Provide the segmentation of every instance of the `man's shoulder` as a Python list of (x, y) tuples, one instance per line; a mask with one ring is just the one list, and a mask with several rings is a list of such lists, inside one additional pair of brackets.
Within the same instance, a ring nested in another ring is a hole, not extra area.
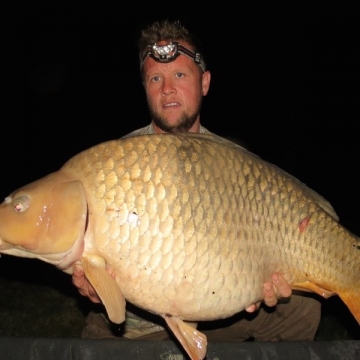
[(212, 132), (205, 128), (206, 127), (201, 126), (200, 131), (200, 133), (205, 134), (211, 135), (214, 139), (218, 142), (232, 146), (235, 146), (249, 152), (246, 148), (242, 146), (237, 142), (235, 142), (229, 139), (218, 135)]
[(208, 130), (208, 129), (201, 125), (200, 126), (200, 130), (199, 132), (203, 134), (207, 134), (212, 135), (214, 134)]

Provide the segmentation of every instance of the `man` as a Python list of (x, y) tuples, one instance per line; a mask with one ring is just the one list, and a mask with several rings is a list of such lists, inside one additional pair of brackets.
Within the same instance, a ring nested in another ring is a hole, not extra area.
[[(125, 136), (158, 133), (173, 133), (196, 132), (212, 134), (200, 124), (200, 113), (203, 96), (207, 95), (210, 85), (211, 75), (207, 68), (197, 40), (189, 31), (178, 22), (163, 21), (152, 24), (142, 32), (139, 42), (140, 68), (151, 119), (151, 124)], [(320, 303), (309, 297), (291, 295), (291, 289), (280, 273), (276, 273), (264, 285), (264, 303), (271, 307), (277, 304), (274, 310), (254, 304), (247, 308), (247, 312), (223, 321), (199, 324), (199, 329), (207, 335), (208, 341), (239, 341), (251, 338), (267, 341), (284, 340), (313, 340), (320, 321)], [(132, 311), (127, 310), (124, 334), (124, 338), (149, 339), (166, 339), (169, 335), (167, 330), (153, 319), (145, 319), (150, 314), (142, 314), (140, 310), (127, 305)], [(82, 336), (88, 338), (111, 337), (110, 324), (103, 314), (90, 313)], [(81, 294), (87, 296), (95, 303), (100, 303), (100, 300), (92, 287), (86, 279), (81, 266), (74, 268), (73, 282)], [(278, 304), (277, 296), (288, 298), (288, 304)], [(111, 275), (111, 269), (107, 269)]]

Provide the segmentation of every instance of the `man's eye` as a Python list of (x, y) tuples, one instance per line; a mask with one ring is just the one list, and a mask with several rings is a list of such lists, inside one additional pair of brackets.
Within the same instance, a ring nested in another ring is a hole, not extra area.
[(152, 78), (151, 79), (152, 82), (156, 82), (160, 81), (160, 76), (155, 76)]
[(185, 77), (184, 76), (184, 74), (182, 73), (176, 73), (176, 77), (179, 78)]

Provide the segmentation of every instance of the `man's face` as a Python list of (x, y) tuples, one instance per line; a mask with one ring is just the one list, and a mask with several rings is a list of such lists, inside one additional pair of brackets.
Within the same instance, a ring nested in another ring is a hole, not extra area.
[[(156, 132), (169, 132), (173, 133), (182, 132), (199, 132), (200, 113), (202, 98), (208, 93), (210, 82), (210, 72), (203, 73), (193, 60), (183, 55), (179, 55), (174, 61), (167, 63), (158, 62), (150, 57), (146, 59), (143, 66), (144, 76), (143, 81), (146, 93), (148, 105)], [(189, 48), (188, 44), (184, 43), (183, 45)]]

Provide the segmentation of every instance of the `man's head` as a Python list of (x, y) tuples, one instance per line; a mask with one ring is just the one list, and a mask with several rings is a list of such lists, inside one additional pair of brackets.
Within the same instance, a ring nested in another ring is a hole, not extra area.
[[(200, 42), (186, 27), (182, 25), (180, 21), (175, 21), (173, 22), (166, 20), (159, 22), (155, 22), (142, 31), (139, 41), (139, 53), (140, 67), (141, 71), (144, 62), (149, 55), (161, 62), (169, 62), (180, 54), (193, 58), (194, 62), (200, 66), (202, 72), (205, 72), (206, 68), (202, 47)], [(184, 42), (189, 45), (187, 47), (183, 46)], [(161, 41), (164, 45), (163, 46), (159, 45)]]
[(197, 39), (178, 21), (172, 22), (166, 20), (161, 22), (155, 22), (142, 31), (139, 41), (139, 53), (141, 72), (150, 112), (154, 127), (157, 132), (198, 132), (200, 127), (200, 111), (203, 97), (208, 93), (210, 82), (210, 72), (206, 71), (204, 59), (201, 50), (201, 46)]

